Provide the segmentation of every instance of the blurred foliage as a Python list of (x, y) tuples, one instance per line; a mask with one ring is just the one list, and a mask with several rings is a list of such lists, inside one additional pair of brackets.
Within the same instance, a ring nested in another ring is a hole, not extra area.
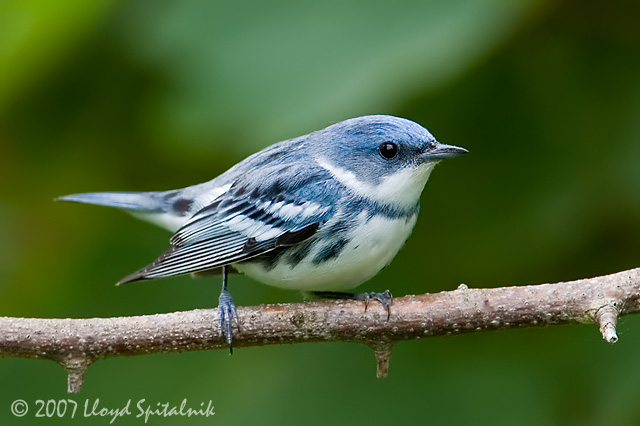
[[(473, 287), (553, 282), (609, 273), (640, 266), (640, 78), (640, 6), (637, 2), (551, 1), (252, 2), (132, 1), (0, 1), (0, 218), (0, 314), (14, 316), (84, 317), (146, 314), (215, 306), (219, 281), (181, 277), (115, 288), (113, 282), (152, 260), (167, 247), (168, 234), (115, 211), (97, 207), (52, 203), (54, 196), (83, 191), (170, 189), (208, 180), (260, 148), (347, 118), (373, 112), (408, 117), (428, 127), (442, 142), (465, 146), (471, 154), (439, 166), (425, 190), (421, 215), (413, 236), (391, 265), (361, 289), (391, 289), (395, 295), (449, 290), (464, 282)], [(602, 342), (595, 326), (572, 326), (487, 333), (404, 343), (396, 346), (389, 379), (376, 380), (373, 356), (369, 349), (347, 344), (314, 344), (238, 350), (231, 358), (224, 352), (145, 356), (101, 361), (89, 370), (85, 387), (75, 401), (99, 398), (106, 407), (121, 407), (128, 398), (153, 402), (214, 401), (216, 418), (154, 419), (149, 424), (343, 423), (408, 424), (638, 425), (640, 420), (636, 389), (640, 376), (635, 360), (640, 348), (640, 320), (631, 316), (620, 321), (620, 342), (612, 347)], [(18, 423), (7, 410), (13, 399), (66, 398), (64, 372), (49, 362), (3, 359), (0, 423)], [(298, 294), (261, 285), (234, 275), (230, 288), (238, 305), (300, 300)], [(117, 424), (139, 424), (142, 419), (124, 418)], [(84, 421), (104, 424), (107, 419), (91, 418)]]
[(48, 71), (67, 57), (69, 51), (78, 45), (108, 11), (113, 0), (51, 2), (44, 0), (16, 1), (6, 0), (0, 3), (0, 111), (4, 110), (14, 99), (18, 98), (40, 78), (45, 78)]

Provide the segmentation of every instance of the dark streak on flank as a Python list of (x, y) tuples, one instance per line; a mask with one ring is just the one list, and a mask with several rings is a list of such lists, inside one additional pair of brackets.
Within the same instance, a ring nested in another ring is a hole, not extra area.
[(302, 260), (308, 256), (314, 243), (313, 241), (307, 241), (289, 250), (287, 259), (289, 266), (293, 268), (299, 264)]
[[(284, 233), (276, 239), (275, 245), (275, 249), (260, 255), (249, 261), (260, 263), (267, 272), (275, 268), (285, 254), (289, 254), (287, 260), (292, 266), (296, 265), (307, 256), (313, 243), (309, 238), (317, 231), (319, 224), (313, 223), (297, 231)], [(252, 250), (255, 243), (249, 240), (245, 243), (245, 250)]]
[(280, 259), (286, 252), (289, 249), (285, 247), (280, 247), (260, 255), (250, 260), (250, 262), (257, 262), (261, 264), (266, 271), (270, 271), (276, 267)]
[(337, 257), (341, 252), (345, 246), (348, 242), (348, 240), (341, 238), (333, 243), (323, 247), (313, 260), (313, 263), (317, 265), (324, 262)]
[(279, 236), (276, 240), (276, 247), (291, 246), (301, 242), (309, 238), (317, 232), (319, 225), (318, 223), (313, 223), (297, 231), (290, 231), (283, 234)]
[(344, 235), (348, 229), (347, 222), (343, 220), (339, 220), (328, 228), (326, 232), (332, 236), (332, 237), (336, 237), (336, 235), (341, 236), (339, 235)]

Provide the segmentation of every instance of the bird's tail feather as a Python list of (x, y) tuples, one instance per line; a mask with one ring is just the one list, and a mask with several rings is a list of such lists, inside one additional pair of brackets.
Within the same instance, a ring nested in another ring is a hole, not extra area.
[(155, 192), (100, 192), (96, 193), (84, 193), (68, 195), (56, 198), (56, 201), (66, 201), (114, 207), (136, 212), (161, 212), (165, 211), (167, 203), (163, 193)]

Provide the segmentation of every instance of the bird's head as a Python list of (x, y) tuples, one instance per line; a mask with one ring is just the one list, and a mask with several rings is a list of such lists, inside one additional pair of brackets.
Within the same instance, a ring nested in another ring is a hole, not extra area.
[(408, 207), (416, 204), (434, 166), (441, 160), (454, 157), (467, 152), (465, 148), (439, 143), (427, 129), (410, 120), (384, 115), (374, 115), (350, 119), (333, 125), (313, 134), (311, 142), (319, 164), (330, 172), (335, 178), (355, 192), (382, 203)]

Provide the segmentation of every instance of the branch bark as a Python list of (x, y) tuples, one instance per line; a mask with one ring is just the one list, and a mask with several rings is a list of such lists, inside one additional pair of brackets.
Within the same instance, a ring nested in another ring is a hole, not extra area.
[[(390, 319), (379, 303), (370, 303), (366, 312), (363, 302), (346, 300), (238, 307), (240, 329), (234, 332), (234, 347), (307, 342), (338, 341), (367, 344), (376, 352), (378, 377), (387, 375), (393, 343), (434, 336), (512, 328), (574, 323), (597, 323), (604, 340), (610, 343), (617, 342), (616, 323), (618, 316), (640, 312), (640, 268), (605, 276), (562, 283), (497, 288), (471, 289), (462, 283), (456, 290), (432, 294), (406, 296), (393, 299)], [(107, 357), (217, 349), (228, 349), (225, 340), (217, 331), (218, 309), (207, 309), (133, 317), (74, 319), (45, 319), (0, 317), (0, 356), (50, 359), (62, 365), (68, 371), (68, 392), (77, 394), (82, 386), (86, 369), (96, 361)]]

